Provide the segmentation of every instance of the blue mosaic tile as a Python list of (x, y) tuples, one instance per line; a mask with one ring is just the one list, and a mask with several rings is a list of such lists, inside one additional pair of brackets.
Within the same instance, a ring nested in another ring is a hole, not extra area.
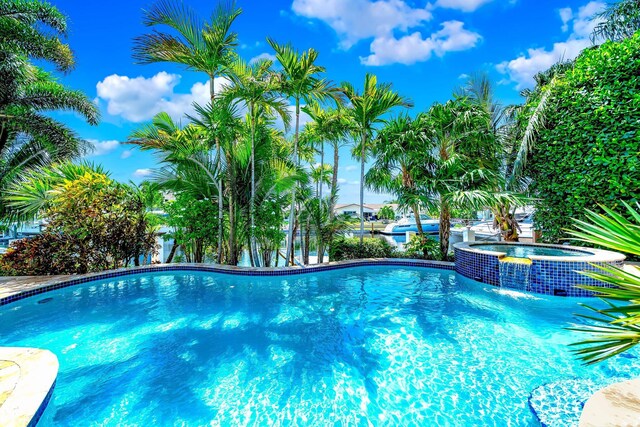
[(430, 268), (449, 270), (454, 270), (453, 263), (418, 260), (405, 260), (382, 259), (378, 260), (357, 260), (334, 264), (329, 264), (299, 268), (285, 267), (270, 269), (251, 269), (220, 267), (212, 265), (186, 265), (182, 264), (176, 265), (148, 266), (101, 273), (92, 274), (59, 282), (49, 284), (0, 299), (0, 306), (32, 296), (59, 289), (84, 283), (123, 276), (170, 271), (183, 271), (206, 272), (246, 276), (278, 276), (308, 274), (325, 271), (370, 265), (385, 266), (400, 266)]
[[(570, 261), (532, 260), (530, 276), (530, 291), (535, 293), (558, 296), (583, 297), (592, 297), (595, 293), (576, 287), (580, 285), (607, 287), (603, 282), (584, 276), (578, 272), (583, 271), (597, 271), (596, 265), (613, 265), (621, 268), (623, 261), (593, 264), (585, 261)], [(468, 278), (495, 286), (500, 286), (499, 269), (500, 255), (486, 254), (455, 247), (455, 271)]]

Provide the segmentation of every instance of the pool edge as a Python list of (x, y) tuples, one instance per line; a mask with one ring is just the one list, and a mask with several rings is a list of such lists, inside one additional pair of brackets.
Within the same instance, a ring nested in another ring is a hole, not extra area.
[(0, 360), (11, 362), (18, 366), (19, 371), (17, 381), (6, 399), (0, 406), (0, 419), (4, 427), (35, 427), (49, 402), (55, 386), (59, 367), (58, 359), (51, 351), (42, 349), (22, 347), (0, 347)]
[[(451, 262), (392, 258), (373, 258), (367, 259), (351, 260), (320, 264), (302, 267), (297, 266), (291, 267), (269, 267), (265, 268), (249, 267), (238, 267), (213, 264), (202, 264), (186, 263), (164, 264), (127, 268), (80, 275), (72, 275), (31, 284), (25, 283), (22, 289), (7, 292), (4, 296), (0, 297), (0, 306), (6, 305), (19, 300), (51, 291), (98, 280), (147, 273), (151, 273), (167, 271), (187, 271), (206, 272), (246, 276), (283, 276), (304, 274), (341, 269), (360, 266), (398, 266), (432, 268), (455, 271), (455, 264)], [(47, 276), (37, 276), (33, 279), (41, 279)]]

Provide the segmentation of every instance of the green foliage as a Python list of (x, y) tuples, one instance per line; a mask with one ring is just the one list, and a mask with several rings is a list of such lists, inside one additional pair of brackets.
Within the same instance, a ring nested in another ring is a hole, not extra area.
[(594, 17), (598, 22), (593, 31), (592, 36), (592, 41), (597, 42), (601, 39), (611, 40), (616, 41), (631, 37), (640, 29), (640, 0), (618, 0), (617, 2), (611, 3), (601, 12)]
[(217, 205), (210, 200), (202, 199), (198, 200), (188, 193), (184, 192), (177, 194), (176, 199), (165, 204), (164, 209), (167, 214), (167, 225), (174, 229), (172, 236), (181, 247), (187, 261), (199, 263), (204, 262), (206, 254), (212, 251), (217, 242)]
[(89, 271), (88, 266), (77, 254), (80, 249), (78, 242), (70, 236), (53, 233), (44, 233), (29, 239), (21, 239), (12, 243), (6, 254), (0, 256), (0, 275), (16, 276), (29, 275), (51, 275), (75, 273), (85, 273)]
[(393, 248), (389, 243), (382, 239), (376, 238), (363, 238), (360, 244), (360, 238), (346, 238), (340, 236), (333, 239), (329, 248), (329, 257), (331, 261), (338, 261), (371, 258), (389, 258), (394, 257), (395, 253)]
[[(571, 330), (588, 333), (591, 337), (572, 345), (580, 347), (575, 351), (587, 364), (594, 364), (626, 351), (640, 343), (640, 268), (630, 265), (625, 269), (610, 266), (598, 266), (599, 272), (583, 272), (584, 275), (601, 281), (610, 286), (609, 288), (590, 286), (581, 287), (595, 292), (606, 304), (606, 308), (596, 308), (585, 304), (581, 304), (597, 315), (578, 315), (588, 320), (586, 325), (573, 328)], [(605, 215), (590, 211), (586, 212), (587, 220), (574, 220), (575, 229), (568, 231), (570, 235), (580, 241), (635, 255), (640, 255), (640, 203), (634, 206), (624, 203), (626, 216), (634, 219), (630, 222), (621, 214), (604, 207)]]
[(585, 50), (576, 60), (574, 66), (566, 71), (563, 77), (557, 79), (551, 94), (550, 105), (546, 114), (547, 127), (539, 131), (539, 139), (530, 158), (529, 173), (533, 179), (531, 190), (537, 199), (535, 221), (543, 231), (543, 239), (548, 242), (557, 242), (566, 236), (565, 229), (572, 225), (570, 218), (584, 219), (587, 208), (598, 212), (600, 203), (616, 210), (624, 200), (631, 203), (640, 200), (640, 134), (638, 127), (640, 116), (640, 99), (637, 94), (640, 90), (640, 33), (631, 38), (618, 43), (608, 42), (597, 48)]
[[(92, 125), (97, 124), (99, 117), (98, 107), (81, 92), (72, 90), (59, 83), (52, 74), (32, 64), (31, 60), (48, 61), (60, 71), (67, 72), (73, 67), (74, 61), (71, 49), (61, 41), (67, 30), (66, 17), (47, 2), (35, 0), (0, 0), (0, 193), (27, 171), (76, 157), (91, 150), (91, 145), (82, 139), (72, 130), (49, 115), (52, 110), (77, 112)], [(0, 217), (5, 215), (4, 204), (0, 204)]]
[[(127, 266), (132, 262), (137, 265), (141, 256), (152, 255), (155, 251), (155, 235), (149, 226), (145, 207), (140, 194), (131, 187), (114, 182), (105, 174), (85, 166), (70, 165), (67, 169), (63, 166), (32, 173), (21, 185), (25, 190), (20, 198), (12, 201), (23, 206), (37, 206), (37, 211), (47, 218), (48, 224), (43, 235), (47, 236), (28, 243), (21, 243), (9, 250), (4, 259), (6, 271), (18, 271), (24, 274), (41, 274), (39, 257), (32, 263), (29, 257), (31, 253), (38, 256), (48, 248), (56, 248), (56, 253), (50, 256), (58, 261), (51, 271), (68, 274), (83, 273)], [(30, 192), (34, 187), (38, 191)]]
[(439, 242), (435, 239), (426, 235), (421, 236), (419, 235), (413, 235), (409, 241), (405, 246), (405, 256), (413, 258), (420, 258), (430, 260), (442, 260)]
[(383, 219), (391, 220), (395, 219), (395, 212), (391, 206), (387, 205), (381, 208), (378, 213), (378, 218)]

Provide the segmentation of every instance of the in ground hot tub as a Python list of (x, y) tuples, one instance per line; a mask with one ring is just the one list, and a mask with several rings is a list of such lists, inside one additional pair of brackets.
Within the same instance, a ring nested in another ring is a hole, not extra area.
[(622, 266), (625, 256), (619, 253), (597, 249), (557, 245), (512, 243), (508, 242), (493, 243), (474, 242), (454, 244), (455, 258), (455, 270), (463, 276), (495, 286), (504, 286), (541, 294), (578, 297), (593, 296), (592, 292), (576, 287), (576, 285), (587, 285), (606, 286), (603, 283), (580, 274), (579, 271), (593, 271), (598, 269), (593, 265), (609, 265)]

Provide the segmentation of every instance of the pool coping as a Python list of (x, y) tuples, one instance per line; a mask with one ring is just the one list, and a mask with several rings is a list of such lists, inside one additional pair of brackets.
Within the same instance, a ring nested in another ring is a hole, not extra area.
[(47, 276), (32, 276), (33, 282), (29, 282), (30, 278), (26, 277), (23, 284), (16, 285), (4, 292), (0, 286), (0, 306), (8, 304), (28, 297), (67, 287), (98, 280), (139, 274), (170, 271), (184, 271), (207, 272), (247, 276), (283, 276), (304, 274), (363, 266), (400, 266), (432, 268), (455, 271), (455, 264), (451, 262), (396, 258), (369, 258), (325, 263), (307, 266), (275, 267), (241, 267), (216, 264), (178, 263), (166, 264), (158, 264), (136, 267), (132, 267), (79, 275), (57, 276), (51, 276), (51, 280), (46, 280)]
[(55, 384), (59, 367), (58, 358), (51, 351), (35, 348), (13, 347), (0, 347), (0, 360), (10, 362), (17, 366), (19, 370), (18, 377), (7, 398), (0, 406), (0, 418), (4, 427), (35, 427), (50, 400)]
[(490, 245), (504, 245), (523, 246), (544, 247), (556, 249), (560, 249), (585, 254), (585, 256), (553, 256), (529, 255), (525, 258), (536, 261), (576, 262), (599, 263), (624, 262), (627, 256), (613, 251), (598, 249), (564, 245), (533, 243), (509, 242), (461, 242), (454, 245), (455, 249), (476, 253), (494, 256), (500, 258), (507, 257), (507, 252), (484, 250), (473, 246)]

